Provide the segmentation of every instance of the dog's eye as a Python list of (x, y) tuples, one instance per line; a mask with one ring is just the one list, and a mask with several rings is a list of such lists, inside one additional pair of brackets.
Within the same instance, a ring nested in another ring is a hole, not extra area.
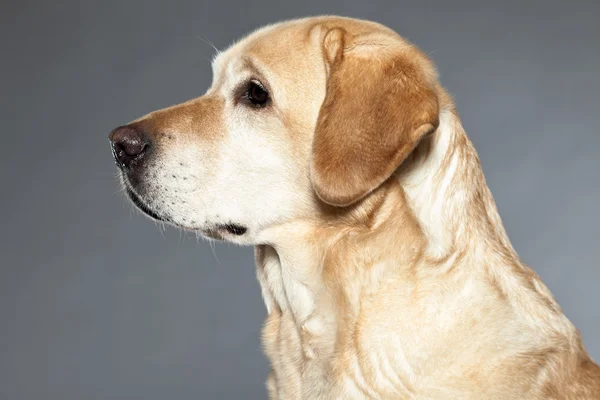
[(255, 81), (250, 81), (245, 96), (252, 105), (257, 107), (261, 107), (261, 108), (266, 106), (270, 99), (269, 94), (265, 88), (259, 83)]

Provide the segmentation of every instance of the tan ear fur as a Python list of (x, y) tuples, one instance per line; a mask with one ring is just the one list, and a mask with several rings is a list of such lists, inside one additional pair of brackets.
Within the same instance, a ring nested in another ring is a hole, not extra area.
[(388, 179), (415, 147), (424, 135), (435, 130), (439, 123), (439, 110), (438, 99), (432, 83), (419, 63), (419, 57), (414, 57), (416, 50), (403, 43), (394, 43), (389, 36), (365, 35), (353, 36), (338, 27), (327, 31), (323, 40), (323, 50), (328, 76), (326, 96), (320, 110), (313, 143), (311, 167), (311, 176), (314, 188), (320, 199), (329, 204), (346, 207), (364, 197)]

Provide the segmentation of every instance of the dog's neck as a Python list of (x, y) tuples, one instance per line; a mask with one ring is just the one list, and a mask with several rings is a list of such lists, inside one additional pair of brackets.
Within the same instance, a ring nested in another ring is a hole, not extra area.
[(500, 252), (509, 257), (518, 259), (505, 231), (492, 196), (486, 183), (477, 154), (465, 133), (459, 118), (450, 104), (440, 115), (440, 125), (434, 134), (424, 140), (421, 144), (398, 170), (396, 175), (407, 196), (408, 201), (428, 240), (427, 254), (436, 258), (444, 258), (453, 253), (467, 250), (478, 251), (477, 246), (493, 246), (492, 252)]
[[(318, 301), (322, 315), (328, 305), (331, 297), (340, 296), (350, 303), (357, 302), (362, 288), (355, 285), (368, 286), (372, 279), (376, 281), (386, 265), (392, 263), (399, 266), (408, 265), (424, 251), (424, 236), (408, 205), (403, 191), (396, 181), (390, 180), (358, 205), (325, 220), (296, 220), (271, 233), (279, 239), (268, 245), (257, 246), (255, 251), (259, 278), (268, 312), (274, 308), (292, 312), (300, 325), (310, 317)], [(365, 248), (378, 249), (378, 252), (364, 252)], [(403, 238), (402, 242), (396, 241), (400, 234)], [(343, 293), (331, 293), (341, 289)]]

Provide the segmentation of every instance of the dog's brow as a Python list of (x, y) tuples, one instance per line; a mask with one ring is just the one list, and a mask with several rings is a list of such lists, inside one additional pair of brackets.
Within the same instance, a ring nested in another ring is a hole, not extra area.
[(226, 53), (220, 53), (213, 62), (213, 82), (212, 86), (215, 87), (217, 83), (227, 80), (235, 85), (239, 84), (240, 74), (242, 74), (246, 80), (248, 78), (247, 74), (265, 84), (266, 84), (266, 77), (269, 70), (261, 65), (251, 55), (245, 55), (235, 59), (224, 59)]
[(260, 67), (256, 61), (255, 61), (253, 57), (249, 56), (244, 56), (242, 59), (242, 69), (250, 71), (258, 78), (263, 78), (268, 74), (265, 74), (269, 71), (265, 68), (261, 66)]

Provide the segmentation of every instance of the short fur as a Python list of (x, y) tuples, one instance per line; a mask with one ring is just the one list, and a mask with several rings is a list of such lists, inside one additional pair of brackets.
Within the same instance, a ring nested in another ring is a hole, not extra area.
[[(123, 174), (125, 184), (148, 208), (167, 222), (214, 237), (255, 246), (257, 273), (268, 313), (262, 334), (264, 349), (273, 369), (267, 381), (270, 399), (600, 399), (600, 369), (585, 351), (580, 336), (537, 275), (520, 261), (509, 241), (484, 178), (476, 152), (463, 129), (451, 98), (438, 83), (435, 68), (424, 54), (389, 29), (375, 23), (338, 17), (318, 17), (284, 22), (257, 31), (218, 56), (214, 63), (215, 78), (209, 91), (198, 99), (147, 115), (132, 124), (151, 138), (152, 151), (136, 174)], [(249, 107), (239, 92), (252, 78), (268, 89), (272, 102), (262, 109)], [(249, 229), (243, 236), (221, 228), (231, 222)]]

